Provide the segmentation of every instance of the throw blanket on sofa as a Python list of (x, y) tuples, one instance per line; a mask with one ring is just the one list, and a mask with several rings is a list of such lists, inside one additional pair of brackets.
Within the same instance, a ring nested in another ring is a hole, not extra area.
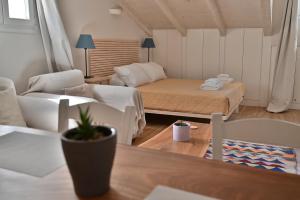
[(92, 88), (91, 89), (95, 99), (106, 104), (123, 111), (125, 110), (126, 106), (133, 106), (136, 108), (137, 128), (137, 135), (141, 134), (146, 124), (144, 109), (143, 101), (140, 93), (137, 89), (128, 87), (117, 86), (99, 85), (87, 85)]

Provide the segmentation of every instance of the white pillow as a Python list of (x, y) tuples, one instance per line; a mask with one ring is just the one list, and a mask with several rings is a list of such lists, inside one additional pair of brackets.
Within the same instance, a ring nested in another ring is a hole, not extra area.
[(145, 72), (151, 79), (152, 82), (163, 79), (165, 79), (167, 78), (164, 72), (164, 71), (163, 67), (157, 64), (158, 63), (151, 62), (149, 63), (141, 63), (139, 64)]
[(45, 74), (36, 76), (30, 78), (29, 81), (28, 91), (25, 92), (21, 95), (24, 95), (33, 92), (43, 92), (47, 93), (64, 94), (64, 89), (67, 88), (78, 86), (84, 84), (84, 77), (81, 71), (79, 70), (68, 70), (70, 71), (66, 71), (54, 73)]
[(117, 74), (113, 74), (110, 80), (110, 85), (119, 86), (126, 86), (126, 85), (120, 78)]
[(3, 125), (23, 126), (26, 127), (26, 123), (25, 122), (20, 108), (17, 99), (17, 97), (13, 81), (9, 79), (5, 78), (0, 78), (0, 100), (1, 104), (0, 109), (0, 124)]
[(132, 65), (128, 65), (119, 67), (115, 67), (114, 69), (117, 74), (126, 85), (130, 87), (135, 87), (151, 82), (151, 79), (145, 72), (141, 67), (139, 64), (130, 64)]

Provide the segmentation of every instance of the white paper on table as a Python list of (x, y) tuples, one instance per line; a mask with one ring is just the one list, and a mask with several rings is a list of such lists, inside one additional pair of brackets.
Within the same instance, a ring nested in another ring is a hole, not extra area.
[(164, 186), (159, 185), (144, 199), (147, 200), (215, 200), (217, 199), (213, 198), (197, 194), (188, 192), (181, 190)]

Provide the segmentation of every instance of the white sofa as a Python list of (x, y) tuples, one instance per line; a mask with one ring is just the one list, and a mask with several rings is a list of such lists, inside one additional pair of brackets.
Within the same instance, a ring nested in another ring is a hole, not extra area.
[[(45, 74), (30, 78), (27, 91), (22, 94), (22, 95), (34, 97), (45, 98), (59, 99), (63, 96), (76, 96), (88, 98), (92, 98), (102, 105), (103, 104), (118, 110), (122, 115), (129, 110), (126, 108), (135, 107), (135, 120), (130, 122), (130, 124), (126, 124), (126, 130), (129, 126), (132, 133), (132, 137), (136, 137), (142, 134), (144, 126), (146, 125), (144, 108), (141, 95), (137, 89), (128, 87), (114, 86), (105, 85), (87, 84), (84, 83), (84, 77), (81, 71), (77, 70), (70, 70), (68, 71)], [(99, 121), (112, 121), (110, 120), (112, 113), (106, 112), (105, 115), (99, 109), (98, 115), (94, 114), (97, 119), (103, 119)]]
[(131, 142), (136, 130), (130, 126), (135, 123), (136, 118), (135, 114), (136, 112), (135, 107), (127, 106), (124, 111), (119, 110), (103, 103), (98, 102), (94, 99), (84, 97), (61, 95), (42, 93), (37, 94), (32, 93), (28, 96), (16, 96), (14, 85), (11, 80), (4, 78), (0, 78), (0, 101), (2, 105), (0, 108), (0, 125), (20, 126), (53, 132), (62, 132), (67, 130), (76, 126), (75, 120), (79, 120), (79, 111), (78, 107), (85, 109), (90, 106), (90, 114), (94, 123), (98, 124), (111, 126), (117, 129), (118, 133), (118, 143), (131, 144)]

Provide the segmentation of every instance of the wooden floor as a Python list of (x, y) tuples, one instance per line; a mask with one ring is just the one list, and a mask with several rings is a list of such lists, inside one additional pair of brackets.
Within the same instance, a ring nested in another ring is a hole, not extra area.
[[(133, 141), (133, 145), (138, 145), (144, 142), (157, 134), (164, 129), (169, 126), (176, 121), (181, 119), (194, 121), (196, 122), (209, 123), (209, 120), (205, 119), (186, 118), (170, 116), (155, 115), (151, 114), (147, 114), (146, 116), (147, 124), (142, 135)], [(290, 110), (286, 112), (277, 114), (273, 113), (265, 112), (265, 108), (259, 107), (254, 107), (242, 106), (239, 113), (237, 114), (233, 114), (230, 119), (231, 120), (247, 118), (265, 118), (278, 119), (292, 122), (300, 124), (300, 110)]]

